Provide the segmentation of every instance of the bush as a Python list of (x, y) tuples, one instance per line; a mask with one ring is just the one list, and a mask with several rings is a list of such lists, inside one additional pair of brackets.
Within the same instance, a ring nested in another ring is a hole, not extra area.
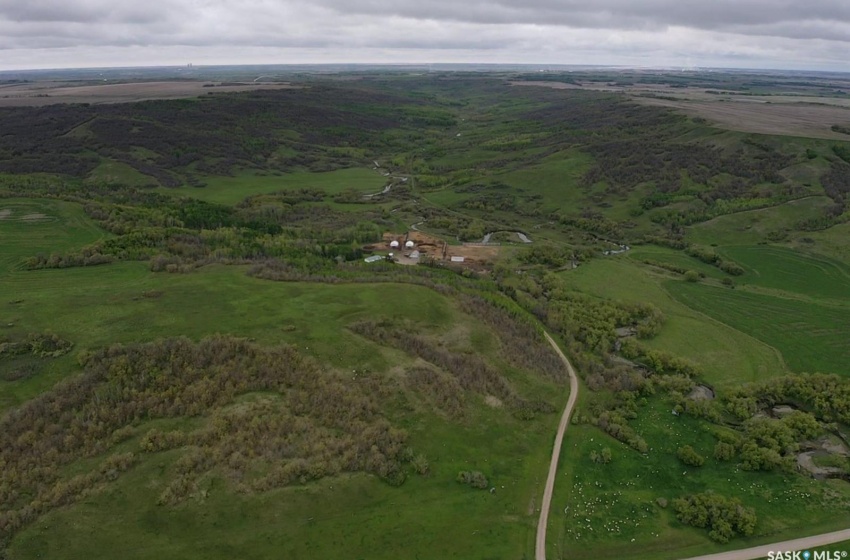
[(725, 543), (738, 534), (746, 536), (753, 534), (757, 519), (753, 508), (744, 507), (738, 499), (725, 497), (714, 493), (701, 493), (674, 500), (673, 505), (675, 511), (680, 522), (691, 526), (710, 529), (709, 537), (717, 542)]
[(684, 275), (684, 279), (689, 282), (697, 282), (700, 280), (700, 276), (698, 272), (693, 270), (687, 270)]
[(488, 481), (485, 475), (479, 471), (460, 471), (456, 479), (459, 483), (466, 484), (474, 488), (481, 489), (485, 489), (489, 486)]
[(731, 275), (736, 276), (740, 276), (744, 274), (745, 270), (741, 266), (736, 263), (729, 261), (721, 261), (717, 266), (724, 272)]
[(696, 467), (702, 466), (706, 460), (696, 452), (692, 446), (687, 445), (677, 450), (677, 457), (685, 464), (689, 466)]
[(611, 462), (612, 456), (611, 449), (606, 447), (601, 450), (601, 452), (597, 452), (595, 449), (590, 452), (590, 458), (592, 462), (600, 464), (606, 464)]
[(427, 475), (430, 471), (430, 466), (428, 461), (426, 457), (422, 454), (418, 454), (412, 459), (411, 464), (415, 471), (419, 474), (423, 476)]
[(736, 449), (734, 445), (730, 443), (723, 442), (719, 442), (715, 445), (714, 452), (714, 456), (716, 460), (721, 461), (728, 461), (734, 458), (736, 453)]

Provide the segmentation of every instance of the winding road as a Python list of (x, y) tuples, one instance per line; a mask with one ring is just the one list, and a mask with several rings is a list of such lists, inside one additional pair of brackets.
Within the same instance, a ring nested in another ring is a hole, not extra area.
[[(548, 520), (558, 463), (564, 435), (577, 399), (579, 389), (577, 376), (571, 364), (552, 337), (544, 331), (547, 340), (560, 357), (568, 371), (570, 382), (570, 395), (561, 417), (553, 448), (550, 464), (542, 501), (536, 535), (535, 560), (546, 560), (546, 536)], [(767, 557), (769, 551), (800, 551), (850, 540), (850, 529), (838, 531), (748, 548), (689, 558), (686, 560), (753, 560)]]
[(578, 396), (579, 389), (577, 376), (570, 362), (554, 340), (548, 333), (544, 332), (545, 337), (564, 363), (569, 375), (570, 383), (570, 394), (562, 415), (555, 439), (547, 478), (542, 501), (536, 536), (535, 560), (546, 560), (546, 534), (549, 514), (556, 475), (564, 434), (569, 424), (569, 420)]

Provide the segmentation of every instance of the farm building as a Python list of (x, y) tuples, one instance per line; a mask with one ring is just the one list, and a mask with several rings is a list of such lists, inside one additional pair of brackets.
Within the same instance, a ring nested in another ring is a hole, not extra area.
[(408, 240), (405, 244), (405, 248), (410, 249), (414, 248), (415, 244), (412, 240)]
[(394, 240), (390, 242), (390, 247), (393, 248), (399, 248), (399, 242), (396, 240)]
[(461, 256), (451, 256), (450, 259), (451, 262), (459, 263), (463, 263), (465, 261), (465, 257)]
[(373, 255), (364, 259), (366, 263), (371, 263), (379, 261), (384, 259), (385, 258), (380, 255)]

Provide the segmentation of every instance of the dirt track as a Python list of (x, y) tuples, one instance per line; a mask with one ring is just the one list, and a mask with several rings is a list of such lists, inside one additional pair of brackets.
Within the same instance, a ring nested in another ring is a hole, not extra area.
[[(542, 501), (536, 536), (535, 560), (546, 560), (546, 536), (548, 520), (558, 463), (564, 435), (569, 424), (569, 420), (578, 396), (578, 380), (572, 365), (548, 333), (544, 333), (547, 340), (559, 355), (568, 370), (570, 381), (570, 396), (562, 415), (554, 443), (550, 465)], [(684, 560), (753, 560), (767, 557), (769, 551), (800, 551), (850, 540), (850, 529), (849, 529), (749, 548), (689, 558)]]
[(548, 333), (544, 333), (547, 340), (559, 355), (568, 371), (570, 382), (570, 393), (568, 401), (563, 412), (555, 439), (546, 483), (542, 501), (536, 536), (535, 560), (546, 560), (546, 536), (549, 512), (551, 503), (558, 463), (564, 435), (569, 423), (570, 417), (578, 396), (578, 380), (575, 372), (571, 364), (556, 343)]
[(767, 557), (770, 551), (802, 551), (817, 547), (850, 540), (850, 529), (812, 536), (744, 549), (690, 558), (685, 560), (752, 560)]

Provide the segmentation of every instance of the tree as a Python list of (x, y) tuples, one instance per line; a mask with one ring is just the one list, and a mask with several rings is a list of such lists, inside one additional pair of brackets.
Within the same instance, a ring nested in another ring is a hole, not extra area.
[(718, 442), (715, 446), (714, 452), (714, 456), (716, 460), (723, 461), (728, 461), (735, 457), (736, 449), (734, 445), (730, 443), (724, 442)]

